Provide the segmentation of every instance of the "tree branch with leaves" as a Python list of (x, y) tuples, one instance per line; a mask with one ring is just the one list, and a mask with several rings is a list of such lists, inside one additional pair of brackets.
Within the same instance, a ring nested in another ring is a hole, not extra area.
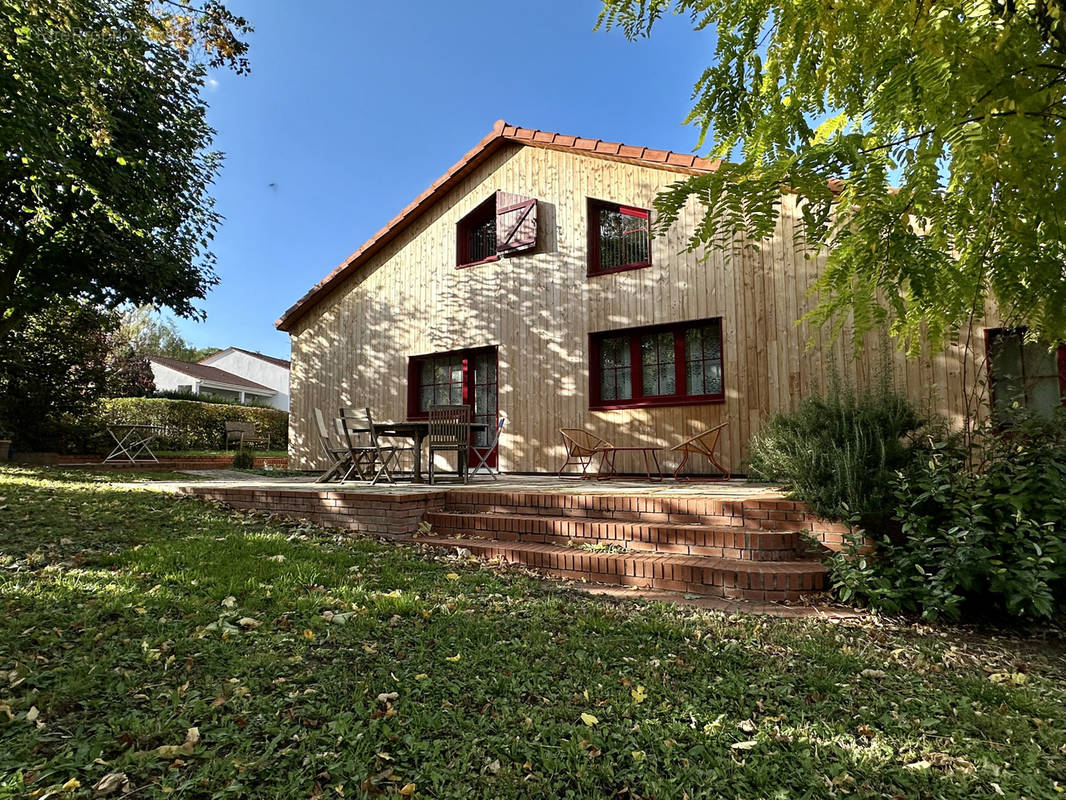
[(664, 13), (687, 15), (697, 29), (717, 33), (716, 59), (697, 80), (689, 123), (696, 125), (712, 156), (734, 160), (712, 174), (693, 176), (672, 186), (655, 200), (660, 233), (672, 224), (690, 198), (704, 203), (705, 217), (687, 244), (693, 249), (730, 248), (740, 235), (763, 241), (773, 234), (784, 188), (799, 195), (804, 243), (827, 257), (815, 289), (819, 300), (807, 319), (838, 331), (851, 320), (856, 347), (867, 332), (885, 326), (913, 349), (924, 335), (936, 346), (994, 301), (1007, 324), (1026, 325), (1033, 336), (1050, 341), (1066, 341), (1066, 66), (1066, 17), (1061, 0), (1022, 0), (1018, 2), (854, 0), (604, 0), (599, 25), (619, 29), (631, 39), (650, 35)]

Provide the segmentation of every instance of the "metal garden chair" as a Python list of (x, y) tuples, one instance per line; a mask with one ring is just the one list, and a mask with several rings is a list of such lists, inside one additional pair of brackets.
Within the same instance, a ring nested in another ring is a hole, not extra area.
[(588, 470), (596, 456), (600, 455), (602, 464), (603, 453), (613, 449), (613, 445), (605, 439), (582, 429), (564, 428), (559, 429), (566, 451), (566, 459), (558, 471), (559, 477), (563, 477), (564, 470), (571, 465), (581, 465), (581, 478), (590, 478)]
[(719, 461), (715, 454), (722, 432), (727, 426), (729, 422), (724, 422), (716, 426), (703, 431), (675, 446), (670, 448), (671, 452), (679, 452), (683, 453), (683, 458), (674, 471), (673, 476), (675, 480), (694, 480), (679, 477), (680, 472), (685, 466), (691, 454), (703, 455), (708, 461), (723, 474), (715, 476), (711, 480), (729, 480), (730, 476), (729, 470)]
[(470, 405), (456, 405), (454, 406), (431, 406), (429, 412), (429, 425), (427, 438), (429, 451), (429, 483), (434, 484), (435, 470), (434, 462), (436, 452), (455, 452), (457, 460), (457, 475), (464, 484), (468, 483), (468, 452), (470, 445)]

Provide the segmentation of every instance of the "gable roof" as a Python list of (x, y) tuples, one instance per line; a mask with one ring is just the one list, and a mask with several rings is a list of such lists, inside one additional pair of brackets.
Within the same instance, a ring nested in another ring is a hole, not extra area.
[(174, 370), (191, 377), (219, 384), (254, 390), (258, 393), (277, 394), (275, 390), (218, 368), (198, 363), (188, 362), (161, 356), (148, 356), (149, 361)]
[(721, 162), (692, 155), (579, 137), (509, 125), (502, 120), (498, 120), (489, 134), (406, 207), (284, 313), (274, 324), (281, 331), (291, 331), (297, 321), (378, 251), (397, 236), (425, 210), (496, 151), (509, 143), (577, 153), (598, 158), (653, 167), (685, 174), (699, 174), (716, 170)]
[(288, 360), (263, 354), (259, 352), (231, 346), (200, 360), (198, 363), (202, 365), (211, 360), (227, 352), (233, 351), (238, 352), (254, 357), (271, 364), (287, 369), (291, 369), (291, 362)]

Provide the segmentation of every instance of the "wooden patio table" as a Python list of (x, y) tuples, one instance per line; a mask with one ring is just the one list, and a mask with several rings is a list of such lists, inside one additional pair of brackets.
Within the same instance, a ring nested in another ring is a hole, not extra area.
[[(398, 422), (374, 421), (373, 426), (377, 437), (400, 438), (408, 438), (413, 439), (415, 457), (414, 472), (412, 476), (412, 483), (425, 483), (422, 473), (423, 467), (422, 457), (423, 443), (429, 432), (429, 420), (410, 420)], [(471, 422), (469, 426), (472, 431), (483, 432), (488, 431), (489, 425), (484, 423)]]
[[(618, 452), (641, 452), (644, 460), (646, 475), (649, 481), (658, 482), (663, 480), (661, 469), (657, 456), (658, 452), (661, 452), (661, 448), (653, 446), (611, 446), (598, 448), (602, 455), (599, 469), (598, 480), (606, 480), (618, 476), (615, 465), (615, 459)], [(657, 477), (653, 477), (651, 471), (651, 463), (654, 463), (655, 471)]]

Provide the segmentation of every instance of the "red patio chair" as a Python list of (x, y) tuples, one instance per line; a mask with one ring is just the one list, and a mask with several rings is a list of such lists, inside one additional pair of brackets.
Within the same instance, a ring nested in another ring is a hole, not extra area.
[(711, 477), (712, 480), (729, 480), (730, 476), (729, 470), (716, 458), (715, 452), (721, 436), (722, 430), (727, 427), (728, 422), (724, 422), (714, 427), (703, 431), (675, 446), (670, 448), (671, 452), (679, 452), (683, 453), (683, 458), (674, 471), (673, 476), (675, 480), (695, 480), (678, 477), (692, 453), (705, 456), (723, 475)]
[(566, 451), (566, 459), (558, 471), (559, 477), (563, 477), (563, 471), (570, 465), (581, 465), (581, 478), (589, 478), (588, 470), (597, 454), (601, 456), (607, 451), (613, 448), (612, 444), (605, 439), (582, 429), (564, 428), (559, 429)]

